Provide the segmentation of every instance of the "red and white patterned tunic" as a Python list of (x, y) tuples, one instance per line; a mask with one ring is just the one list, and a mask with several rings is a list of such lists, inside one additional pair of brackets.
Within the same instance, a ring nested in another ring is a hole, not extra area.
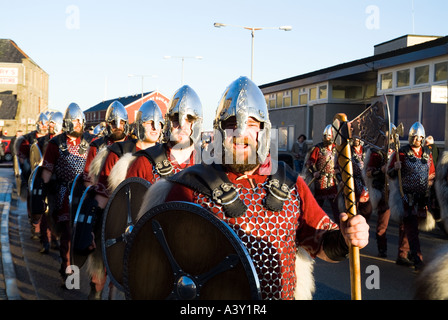
[(295, 256), (298, 246), (302, 246), (314, 258), (321, 249), (323, 233), (331, 229), (337, 229), (338, 227), (319, 206), (302, 178), (298, 178), (295, 188), (291, 192), (291, 199), (285, 202), (281, 212), (273, 212), (264, 208), (264, 199), (268, 191), (266, 187), (267, 176), (257, 175), (250, 175), (239, 176), (233, 173), (226, 173), (229, 179), (239, 190), (239, 195), (249, 210), (239, 218), (233, 218), (225, 216), (220, 205), (203, 195), (179, 184), (174, 184), (165, 201), (188, 201), (202, 205), (228, 224), (235, 232), (245, 245), (252, 259), (260, 281), (263, 299), (294, 299), (294, 292), (296, 284), (295, 263)]

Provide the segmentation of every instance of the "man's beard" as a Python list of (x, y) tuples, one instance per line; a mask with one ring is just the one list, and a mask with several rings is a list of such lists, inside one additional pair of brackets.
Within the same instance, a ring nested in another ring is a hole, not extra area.
[(323, 140), (323, 144), (324, 146), (328, 146), (332, 144), (333, 142), (330, 140)]
[(68, 134), (73, 137), (78, 138), (82, 136), (83, 134), (83, 132), (73, 131)]
[[(260, 164), (257, 154), (256, 149), (256, 145), (250, 142), (246, 138), (245, 140), (239, 139), (234, 138), (233, 143), (246, 143), (251, 151), (246, 158), (242, 162), (242, 158), (245, 155), (240, 152), (235, 152), (233, 148), (233, 144), (230, 146), (224, 146), (224, 151), (222, 155), (222, 162), (226, 168), (235, 173), (242, 174), (253, 170), (259, 166)], [(230, 164), (227, 156), (226, 158), (226, 154), (232, 154), (232, 161)]]
[(125, 135), (124, 131), (118, 130), (120, 131), (116, 131), (111, 134), (110, 137), (113, 141), (116, 141), (124, 139), (126, 135)]

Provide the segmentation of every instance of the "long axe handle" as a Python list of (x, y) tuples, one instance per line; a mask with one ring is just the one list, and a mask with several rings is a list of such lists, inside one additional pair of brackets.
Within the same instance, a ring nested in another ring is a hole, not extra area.
[[(398, 172), (398, 177), (400, 192), (402, 199), (404, 196), (403, 188), (402, 186), (402, 182), (401, 169), (399, 169)], [(400, 161), (399, 155), (399, 151), (397, 148), (396, 153), (396, 160), (399, 161)]]
[[(342, 180), (344, 184), (344, 189), (343, 187), (346, 211), (349, 216), (349, 219), (357, 214), (356, 205), (355, 188), (353, 174), (353, 168), (351, 160), (351, 150), (348, 141), (348, 129), (345, 134), (340, 135), (340, 139), (336, 139), (336, 143), (338, 154), (338, 163), (341, 170)], [(351, 296), (352, 300), (361, 300), (361, 281), (360, 262), (359, 247), (349, 245), (350, 278), (351, 282)], [(340, 113), (335, 115), (335, 119), (342, 123), (340, 130), (343, 126), (347, 127), (347, 115)]]

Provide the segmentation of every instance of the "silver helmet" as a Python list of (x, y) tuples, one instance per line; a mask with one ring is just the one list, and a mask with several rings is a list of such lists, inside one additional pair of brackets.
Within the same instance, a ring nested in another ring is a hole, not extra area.
[(127, 111), (123, 105), (123, 104), (118, 101), (115, 101), (111, 103), (107, 109), (105, 117), (107, 135), (110, 135), (112, 133), (110, 125), (113, 121), (118, 126), (121, 122), (122, 119), (125, 122), (124, 129), (124, 134), (127, 135), (129, 131), (128, 118), (128, 116)]
[(163, 128), (165, 123), (162, 112), (160, 108), (156, 102), (152, 100), (149, 100), (142, 105), (139, 109), (137, 113), (135, 122), (136, 128), (136, 134), (139, 140), (144, 140), (146, 134), (145, 129), (143, 125), (144, 122), (152, 121), (154, 122), (154, 126), (157, 130)]
[(425, 134), (425, 130), (423, 126), (420, 122), (415, 122), (411, 127), (409, 131), (409, 135), (408, 139), (409, 143), (412, 143), (415, 136), (418, 136), (422, 138), (422, 144), (426, 136)]
[(219, 102), (214, 121), (214, 128), (221, 132), (223, 141), (226, 139), (226, 130), (222, 127), (222, 122), (234, 116), (236, 119), (237, 130), (241, 132), (245, 131), (248, 118), (252, 117), (263, 124), (263, 128), (258, 136), (258, 146), (257, 153), (261, 162), (264, 162), (268, 155), (270, 147), (271, 127), (266, 101), (264, 96), (261, 90), (253, 81), (248, 78), (243, 76), (232, 82), (224, 92)]
[(73, 120), (79, 120), (82, 125), (82, 130), (84, 130), (85, 122), (86, 121), (85, 116), (78, 104), (74, 103), (70, 103), (65, 112), (63, 122), (63, 127), (62, 125), (63, 130), (69, 134), (74, 131)]
[(323, 138), (325, 141), (328, 136), (332, 142), (334, 139), (333, 133), (333, 129), (332, 124), (330, 124), (326, 126), (323, 132)]
[(36, 129), (40, 134), (44, 134), (48, 133), (44, 131), (47, 130), (44, 128), (48, 128), (48, 116), (44, 113), (40, 113), (36, 121)]
[(202, 112), (202, 105), (198, 95), (190, 86), (184, 85), (174, 93), (170, 106), (165, 116), (166, 118), (165, 125), (163, 133), (165, 141), (169, 141), (172, 126), (170, 118), (178, 114), (179, 124), (183, 126), (188, 115), (196, 119), (193, 124), (191, 138), (194, 144), (200, 143), (200, 139), (202, 130), (203, 113)]
[(55, 123), (54, 129), (55, 133), (55, 134), (59, 134), (62, 132), (63, 122), (63, 115), (61, 112), (57, 111), (58, 112), (52, 112), (50, 116), (49, 122), (52, 123), (52, 122)]

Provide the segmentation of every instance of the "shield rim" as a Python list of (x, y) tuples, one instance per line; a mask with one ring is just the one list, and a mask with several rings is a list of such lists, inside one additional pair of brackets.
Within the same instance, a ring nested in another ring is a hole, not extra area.
[[(105, 238), (105, 232), (108, 214), (113, 201), (117, 194), (128, 184), (133, 182), (137, 182), (143, 184), (141, 185), (147, 186), (147, 190), (152, 185), (150, 182), (140, 177), (131, 177), (122, 181), (115, 189), (109, 198), (109, 199), (104, 211), (101, 224), (101, 246), (103, 262), (106, 268), (107, 273), (110, 279), (113, 283), (119, 290), (124, 291), (123, 283), (122, 285), (110, 271), (110, 266), (108, 262), (106, 251)], [(137, 222), (137, 220), (134, 224), (134, 229)]]
[[(36, 141), (35, 144), (34, 142), (30, 147), (30, 165), (32, 172), (36, 167), (40, 166), (41, 163), (43, 159), (42, 151), (40, 150), (39, 146)], [(39, 156), (40, 156), (40, 160), (38, 164), (34, 165), (31, 160), (32, 158), (32, 152), (34, 151), (38, 152)]]
[(17, 155), (14, 155), (13, 160), (13, 168), (15, 177), (17, 194), (20, 196), (21, 192), (21, 182), (22, 184), (21, 173), (22, 171), (20, 166), (19, 159)]
[(186, 207), (190, 209), (190, 212), (196, 214), (209, 221), (223, 233), (236, 251), (246, 273), (251, 290), (252, 300), (261, 300), (261, 285), (254, 265), (251, 257), (245, 245), (230, 226), (212, 213), (198, 204), (190, 202), (180, 201), (173, 201), (160, 204), (150, 209), (139, 219), (130, 235), (129, 240), (126, 244), (123, 262), (123, 283), (125, 296), (127, 300), (132, 300), (128, 282), (128, 260), (132, 247), (133, 242), (140, 229), (151, 219), (156, 216), (170, 210), (186, 210)]
[[(73, 223), (72, 230), (71, 243), (73, 244), (76, 232), (77, 220), (80, 213), (81, 207), (82, 209), (82, 204), (87, 196), (95, 190), (93, 185), (91, 185), (87, 187), (83, 193), (79, 203)], [(73, 250), (70, 250), (70, 264), (77, 266), (80, 270), (85, 263), (86, 262), (89, 255), (84, 256), (82, 255), (76, 255)], [(81, 264), (75, 264), (75, 256), (83, 260)]]
[[(71, 221), (73, 227), (77, 211), (79, 207), (79, 204), (81, 204), (81, 199), (87, 187), (84, 186), (83, 192), (79, 198), (78, 206), (75, 211), (72, 204), (74, 196), (76, 183), (79, 181), (81, 182), (82, 180), (82, 185), (84, 185), (84, 182), (83, 173), (78, 173), (75, 177), (71, 185), (69, 196), (70, 212), (70, 218), (74, 217)], [(75, 212), (74, 213), (74, 214), (71, 213)]]

